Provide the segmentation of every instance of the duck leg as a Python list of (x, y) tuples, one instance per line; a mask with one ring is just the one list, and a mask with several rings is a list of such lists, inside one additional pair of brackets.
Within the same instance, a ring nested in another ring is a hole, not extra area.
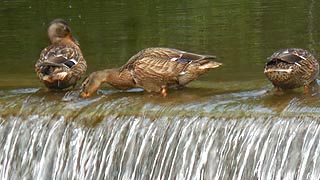
[(311, 94), (312, 90), (312, 89), (309, 85), (305, 85), (304, 88), (304, 93), (307, 94)]
[(166, 97), (167, 95), (167, 87), (166, 86), (162, 86), (161, 89), (161, 91), (160, 91), (163, 97)]
[(284, 94), (283, 90), (279, 87), (275, 86), (274, 88), (275, 88), (274, 94), (277, 95), (283, 95)]
[(312, 81), (309, 85), (305, 85), (304, 88), (304, 93), (306, 94), (310, 94), (318, 91), (319, 90), (319, 86), (316, 80)]

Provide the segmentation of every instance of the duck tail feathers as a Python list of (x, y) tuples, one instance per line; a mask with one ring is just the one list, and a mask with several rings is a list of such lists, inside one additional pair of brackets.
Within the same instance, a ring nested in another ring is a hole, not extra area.
[(203, 60), (199, 62), (200, 64), (199, 69), (212, 69), (220, 67), (220, 66), (223, 64), (218, 62), (207, 60)]

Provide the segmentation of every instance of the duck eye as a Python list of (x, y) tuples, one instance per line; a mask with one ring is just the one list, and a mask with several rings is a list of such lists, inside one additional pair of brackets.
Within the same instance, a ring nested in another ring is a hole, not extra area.
[(86, 83), (84, 83), (86, 82), (82, 83), (81, 88), (82, 89), (86, 87)]

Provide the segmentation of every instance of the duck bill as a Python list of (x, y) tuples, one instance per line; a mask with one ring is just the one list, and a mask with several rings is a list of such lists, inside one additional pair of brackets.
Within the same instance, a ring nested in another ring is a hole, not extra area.
[(90, 96), (89, 93), (82, 92), (81, 91), (79, 96), (83, 98), (88, 98)]
[(53, 78), (47, 75), (46, 75), (44, 76), (43, 76), (41, 80), (44, 82), (48, 83), (52, 83), (55, 81), (52, 79)]

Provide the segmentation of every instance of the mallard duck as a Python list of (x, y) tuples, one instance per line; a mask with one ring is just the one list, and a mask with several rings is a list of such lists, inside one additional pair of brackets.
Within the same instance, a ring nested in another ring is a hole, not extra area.
[(38, 60), (35, 65), (35, 70), (41, 82), (49, 89), (58, 89), (62, 90), (76, 85), (76, 83), (82, 76), (85, 72), (87, 68), (86, 62), (79, 47), (79, 43), (72, 37), (70, 28), (64, 20), (60, 19), (55, 19), (49, 24), (48, 31), (48, 37), (51, 43), (47, 48), (43, 49)]
[(148, 92), (161, 92), (162, 96), (167, 96), (167, 87), (182, 87), (209, 70), (221, 66), (222, 64), (218, 62), (212, 61), (216, 57), (214, 56), (196, 54), (175, 49), (156, 47), (158, 48), (149, 48), (142, 50), (130, 58), (126, 64), (119, 68), (102, 70), (94, 72), (86, 78), (82, 85), (81, 96), (85, 98), (91, 96), (99, 88), (102, 83), (108, 83), (115, 88), (124, 90), (137, 87), (142, 88)]
[(268, 60), (265, 67), (264, 72), (267, 77), (272, 83), (275, 87), (277, 91), (296, 88), (304, 86), (305, 92), (307, 92), (317, 84), (316, 78), (317, 78), (319, 71), (319, 66), (318, 62), (311, 53), (306, 50), (297, 48), (286, 49), (280, 50), (274, 53)]

